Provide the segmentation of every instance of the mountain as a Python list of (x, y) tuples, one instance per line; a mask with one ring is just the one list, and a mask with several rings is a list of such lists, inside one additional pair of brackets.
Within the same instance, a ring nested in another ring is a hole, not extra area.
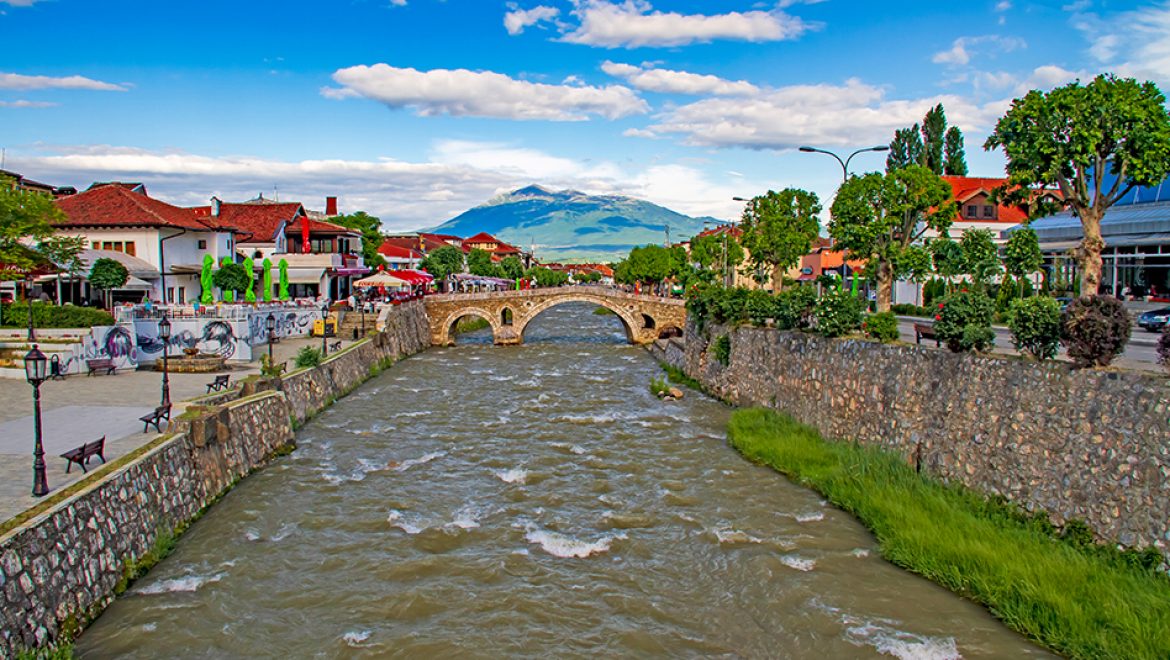
[(665, 229), (669, 225), (671, 242), (683, 241), (703, 230), (705, 222), (715, 224), (724, 222), (713, 218), (690, 217), (646, 201), (628, 197), (608, 195), (596, 196), (572, 190), (553, 191), (537, 185), (531, 185), (498, 196), (447, 221), (428, 231), (465, 237), (481, 232), (486, 232), (526, 250), (535, 243), (537, 257), (544, 261), (613, 261), (626, 256), (632, 247), (653, 243), (662, 244), (666, 238)]

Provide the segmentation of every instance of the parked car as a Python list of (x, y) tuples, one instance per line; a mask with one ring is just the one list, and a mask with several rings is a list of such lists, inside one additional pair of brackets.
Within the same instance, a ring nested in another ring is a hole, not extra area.
[(1145, 312), (1140, 315), (1138, 319), (1138, 324), (1142, 327), (1151, 332), (1159, 332), (1163, 330), (1170, 321), (1170, 307)]

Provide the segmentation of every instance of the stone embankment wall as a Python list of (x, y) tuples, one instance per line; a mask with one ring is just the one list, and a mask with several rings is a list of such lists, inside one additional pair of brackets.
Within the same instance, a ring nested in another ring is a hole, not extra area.
[(242, 478), (291, 445), (294, 437), (293, 423), (302, 422), (367, 380), (373, 367), (429, 348), (430, 331), (421, 301), (396, 307), (382, 332), (310, 369), (293, 373), (282, 381), (280, 390), (250, 382), (236, 399), (218, 395), (201, 400), (198, 406), (172, 424), (175, 435), (0, 538), (0, 658), (14, 657), (19, 649), (45, 646), (77, 632), (112, 601), (127, 569), (147, 553), (161, 536), (185, 526)]
[[(961, 355), (939, 350), (755, 328), (712, 327), (700, 334), (692, 324), (683, 340), (660, 340), (651, 349), (659, 360), (680, 368), (718, 396), (734, 404), (769, 406), (818, 429), (825, 438), (877, 445), (899, 452), (933, 476), (959, 482), (982, 493), (1001, 495), (1031, 510), (1044, 510), (1059, 524), (1072, 519), (1085, 520), (1100, 538), (1130, 547), (1156, 546), (1170, 558), (1170, 381), (1158, 374), (1089, 370), (1074, 371), (1062, 363), (1035, 363), (1016, 358)], [(711, 340), (724, 333), (732, 336), (730, 364), (721, 365), (707, 349)]]

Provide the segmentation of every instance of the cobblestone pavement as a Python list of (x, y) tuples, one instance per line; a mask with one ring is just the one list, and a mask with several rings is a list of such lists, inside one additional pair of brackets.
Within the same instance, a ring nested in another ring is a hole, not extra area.
[[(76, 465), (66, 474), (67, 463), (59, 454), (106, 435), (106, 459), (111, 460), (135, 450), (158, 436), (153, 427), (146, 433), (138, 417), (148, 413), (161, 402), (161, 372), (145, 371), (122, 371), (110, 376), (73, 375), (62, 381), (49, 381), (41, 386), (42, 433), (50, 494), (82, 478), (84, 474)], [(31, 496), (34, 437), (31, 387), (24, 380), (0, 379), (0, 522), (36, 504), (40, 500)], [(175, 416), (186, 406), (181, 402), (206, 393), (206, 386), (217, 374), (172, 374), (170, 380)], [(276, 361), (292, 360), (298, 350), (307, 345), (320, 347), (320, 338), (287, 339), (273, 346)], [(229, 374), (234, 381), (260, 372), (257, 362), (229, 364), (230, 370), (218, 374)], [(90, 468), (101, 465), (100, 459), (93, 457)], [(344, 340), (343, 349), (354, 342)]]

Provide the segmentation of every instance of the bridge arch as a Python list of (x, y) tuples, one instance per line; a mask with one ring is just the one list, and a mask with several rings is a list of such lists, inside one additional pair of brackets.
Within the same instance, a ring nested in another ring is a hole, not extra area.
[(629, 309), (623, 309), (622, 302), (593, 294), (570, 294), (558, 296), (541, 302), (529, 301), (524, 305), (523, 318), (516, 324), (518, 336), (522, 339), (524, 331), (529, 323), (543, 312), (559, 305), (576, 302), (582, 302), (606, 308), (615, 314), (621, 322), (629, 342), (638, 344), (639, 332), (642, 328), (641, 315)]
[(468, 316), (478, 317), (489, 323), (494, 338), (498, 338), (501, 325), (498, 318), (487, 310), (471, 306), (451, 312), (442, 322), (443, 334), (442, 345), (454, 345), (455, 327), (459, 320)]

